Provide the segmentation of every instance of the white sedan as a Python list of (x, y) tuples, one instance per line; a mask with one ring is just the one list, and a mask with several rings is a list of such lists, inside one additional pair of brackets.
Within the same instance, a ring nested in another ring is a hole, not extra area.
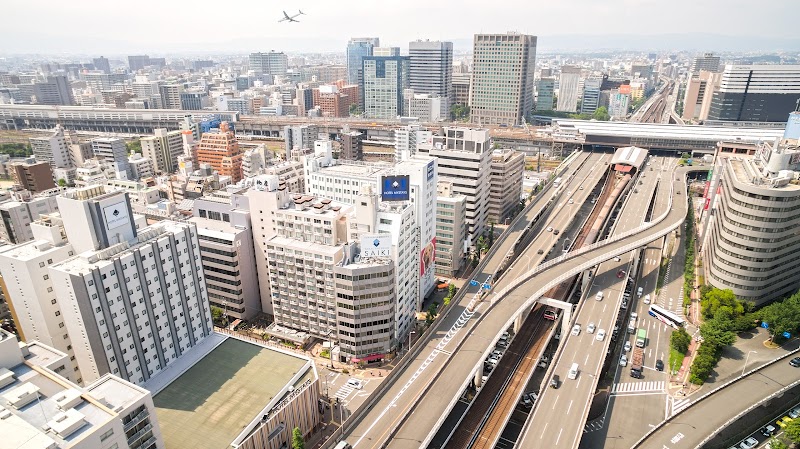
[(619, 364), (622, 366), (627, 366), (628, 361), (627, 356), (623, 354), (620, 358)]
[(607, 332), (603, 329), (600, 329), (597, 333), (596, 337), (595, 337), (597, 341), (603, 341), (605, 337), (606, 333)]
[(587, 333), (592, 334), (595, 332), (596, 328), (596, 326), (594, 322), (592, 322), (587, 326), (587, 330), (586, 328)]

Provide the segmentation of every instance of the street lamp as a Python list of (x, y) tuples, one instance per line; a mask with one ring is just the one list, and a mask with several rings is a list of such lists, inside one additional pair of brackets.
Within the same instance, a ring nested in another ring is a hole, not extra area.
[(408, 335), (408, 347), (407, 352), (409, 352), (411, 351), (412, 343), (412, 336), (416, 333), (415, 330), (411, 330)]
[(749, 351), (746, 357), (742, 371), (742, 373), (741, 375), (743, 376), (749, 359), (749, 355), (752, 353), (756, 353), (758, 352), (754, 350), (750, 350), (752, 351)]

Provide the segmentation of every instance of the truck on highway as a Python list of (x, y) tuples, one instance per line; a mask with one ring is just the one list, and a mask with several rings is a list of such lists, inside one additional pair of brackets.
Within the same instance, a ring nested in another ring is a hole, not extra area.
[(647, 333), (646, 329), (642, 328), (641, 327), (638, 331), (636, 341), (636, 347), (641, 348), (645, 347), (647, 337)]
[(636, 347), (633, 351), (631, 360), (632, 360), (631, 368), (630, 372), (630, 376), (638, 379), (642, 378), (644, 350), (640, 347)]

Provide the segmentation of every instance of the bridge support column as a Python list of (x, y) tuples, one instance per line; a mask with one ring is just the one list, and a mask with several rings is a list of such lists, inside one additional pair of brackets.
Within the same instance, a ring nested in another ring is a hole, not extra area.
[(522, 311), (524, 312), (519, 313), (516, 317), (513, 324), (513, 330), (515, 334), (518, 334), (521, 328), (523, 321), (523, 317), (527, 315), (526, 311)]
[(474, 383), (477, 389), (479, 389), (482, 385), (482, 378), (483, 374), (482, 372), (482, 368), (480, 368), (475, 372), (474, 379)]

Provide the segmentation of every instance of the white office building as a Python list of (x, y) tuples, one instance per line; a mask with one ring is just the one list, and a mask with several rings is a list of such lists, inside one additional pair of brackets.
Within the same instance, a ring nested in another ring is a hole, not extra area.
[(160, 128), (154, 130), (153, 135), (141, 138), (142, 155), (153, 162), (153, 172), (166, 174), (174, 172), (178, 167), (178, 157), (184, 154), (184, 149), (183, 134), (192, 130), (176, 130), (170, 131)]
[(581, 97), (582, 90), (580, 86), (581, 82), (581, 68), (574, 66), (562, 66), (559, 81), (557, 104), (556, 111), (577, 112), (578, 101)]
[(423, 122), (437, 122), (448, 116), (443, 116), (441, 111), (442, 107), (442, 103), (446, 103), (447, 99), (439, 96), (428, 94), (416, 94), (413, 90), (409, 89), (405, 91), (404, 98), (405, 103), (404, 108), (403, 115), (416, 118)]
[(153, 163), (148, 157), (143, 157), (141, 153), (134, 153), (129, 157), (128, 162), (132, 180), (139, 180), (145, 178), (152, 177), (155, 175)]
[(92, 139), (92, 147), (95, 156), (113, 167), (118, 179), (125, 179), (129, 176), (128, 153), (124, 139), (115, 138), (101, 137)]
[(71, 156), (69, 146), (70, 143), (65, 136), (64, 131), (59, 124), (52, 131), (50, 135), (45, 137), (33, 137), (29, 139), (33, 154), (37, 162), (48, 162), (54, 170), (58, 168), (66, 168), (71, 166)]

